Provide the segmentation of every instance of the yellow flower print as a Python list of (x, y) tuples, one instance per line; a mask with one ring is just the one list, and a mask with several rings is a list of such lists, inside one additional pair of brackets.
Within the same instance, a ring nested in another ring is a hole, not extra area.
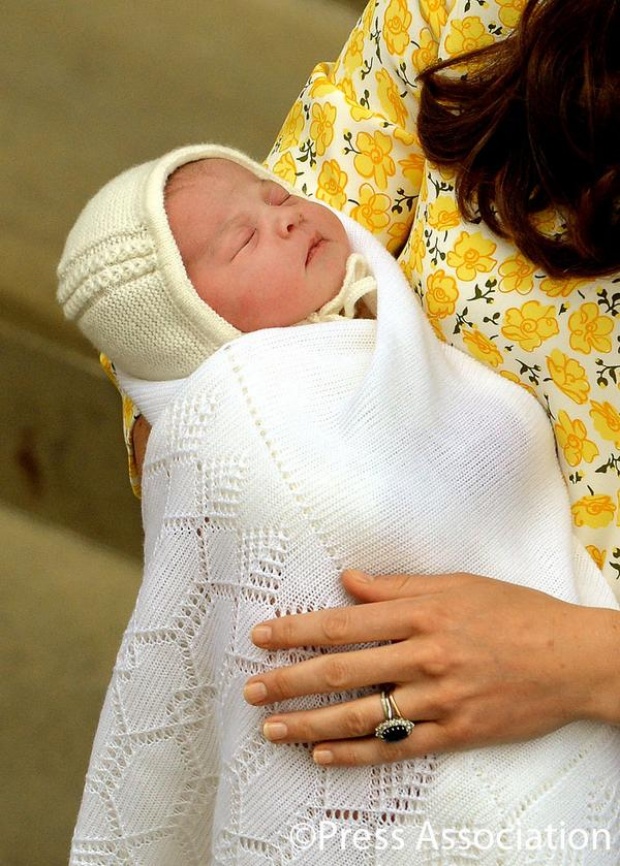
[(424, 242), (423, 227), (419, 222), (409, 236), (409, 262), (413, 271), (419, 274), (422, 270), (422, 262), (426, 254), (426, 247)]
[(602, 528), (608, 526), (613, 520), (616, 509), (616, 507), (609, 495), (598, 494), (600, 495), (589, 495), (583, 497), (572, 505), (571, 509), (574, 524), (578, 527), (586, 525), (592, 528)]
[(423, 171), (419, 191), (419, 196), (423, 201), (428, 199), (428, 182), (429, 174)]
[(459, 294), (457, 284), (454, 278), (446, 274), (442, 269), (439, 269), (427, 277), (427, 289), (425, 297), (425, 304), (430, 316), (438, 318), (444, 318), (454, 313), (456, 304)]
[(445, 44), (446, 51), (451, 55), (459, 55), (482, 48), (493, 43), (493, 37), (487, 32), (481, 19), (477, 16), (468, 16), (462, 19), (451, 21), (451, 29), (446, 39)]
[[(132, 433), (134, 423), (141, 413), (131, 399), (125, 393), (121, 392), (124, 437), (127, 451), (128, 471), (131, 488), (135, 496), (139, 499), (141, 498), (141, 475), (138, 471), (136, 463), (136, 457), (133, 446)], [(104, 354), (100, 354), (99, 359), (104, 371), (115, 387), (119, 388), (116, 372), (112, 363)]]
[(502, 377), (516, 384), (522, 384), (520, 378), (513, 371), (504, 370), (499, 373)]
[(419, 73), (423, 71), (437, 60), (438, 54), (438, 45), (429, 29), (425, 28), (420, 32), (419, 41), (419, 47), (413, 51), (412, 60), (414, 69)]
[(454, 168), (447, 166), (434, 166), (434, 170), (438, 173), (440, 177), (454, 188), (454, 183), (456, 176), (456, 171)]
[(605, 549), (602, 550), (594, 545), (586, 545), (586, 549), (593, 560), (599, 569), (602, 569), (605, 563), (607, 550)]
[(590, 389), (590, 385), (584, 368), (577, 360), (566, 355), (558, 349), (554, 349), (547, 358), (547, 367), (554, 383), (562, 392), (577, 404), (581, 405), (587, 402)]
[(349, 38), (346, 49), (342, 59), (342, 63), (349, 74), (353, 73), (361, 67), (363, 62), (364, 36), (363, 30), (356, 28), (352, 32)]
[(600, 403), (596, 401), (591, 401), (592, 408), (589, 413), (599, 434), (605, 439), (609, 441), (614, 442), (616, 447), (620, 448), (620, 414), (617, 409), (608, 402)]
[(439, 35), (447, 20), (447, 13), (445, 0), (420, 0), (420, 8), (423, 17), (429, 25), (434, 34)]
[(310, 137), (316, 142), (316, 152), (318, 156), (322, 156), (333, 139), (334, 132), (333, 125), (336, 118), (336, 108), (331, 104), (327, 102), (323, 105), (315, 103), (312, 107), (312, 121), (310, 127)]
[(496, 0), (497, 4), (500, 8), (499, 17), (502, 23), (507, 27), (512, 29), (516, 26), (526, 5), (526, 0)]
[(428, 321), (432, 327), (435, 334), (438, 339), (445, 343), (447, 340), (445, 335), (442, 330), (442, 324), (440, 319), (435, 317), (429, 316)]
[(367, 35), (371, 28), (374, 17), (375, 5), (369, 2), (364, 10), (361, 23), (363, 31)]
[(503, 356), (494, 343), (485, 335), (477, 329), (463, 329), (462, 333), (463, 341), (472, 355), (488, 365), (497, 368), (503, 361)]
[(479, 273), (487, 273), (495, 266), (496, 260), (491, 256), (496, 249), (496, 244), (489, 240), (486, 240), (480, 232), (471, 235), (466, 231), (462, 231), (452, 250), (447, 255), (447, 263), (456, 270), (457, 277), (461, 280), (468, 281), (474, 280)]
[(344, 94), (346, 100), (351, 104), (356, 103), (356, 92), (351, 79), (347, 77), (343, 77), (343, 78), (340, 82), (340, 87)]
[(502, 278), (499, 282), (498, 289), (503, 292), (510, 292), (515, 291), (521, 294), (527, 294), (533, 289), (533, 278), (535, 271), (535, 266), (519, 252), (503, 261), (498, 270)]
[(303, 111), (301, 102), (296, 102), (292, 107), (282, 127), (280, 141), (280, 149), (284, 151), (294, 147), (298, 144), (304, 125)]
[(559, 227), (558, 220), (558, 215), (555, 209), (547, 208), (543, 210), (530, 215), (530, 221), (531, 225), (543, 234), (550, 236), (558, 232)]
[(405, 125), (408, 114), (399, 90), (395, 83), (390, 76), (386, 69), (382, 68), (375, 76), (377, 84), (377, 93), (386, 118), (395, 124), (401, 127)]
[(595, 444), (587, 438), (587, 429), (584, 423), (579, 419), (572, 420), (564, 410), (560, 410), (558, 414), (558, 421), (554, 426), (557, 441), (564, 454), (567, 463), (573, 467), (578, 465), (583, 461), (590, 463), (599, 454), (599, 450)]
[(115, 370), (113, 365), (109, 358), (105, 354), (101, 353), (99, 355), (99, 362), (104, 372), (107, 376), (112, 384), (118, 389), (119, 385)]
[(356, 122), (369, 118), (373, 116), (372, 110), (358, 103), (355, 89), (351, 80), (345, 77), (340, 83), (340, 87), (345, 96), (350, 112), (351, 118)]
[(342, 170), (336, 159), (324, 161), (318, 179), (317, 198), (329, 204), (338, 210), (342, 210), (347, 200), (346, 190), (346, 186), (348, 179), (346, 172)]
[(571, 333), (570, 342), (571, 348), (584, 354), (589, 354), (594, 349), (600, 352), (607, 353), (611, 351), (611, 341), (608, 335), (612, 332), (614, 324), (611, 318), (599, 313), (598, 305), (592, 301), (583, 305), (569, 317), (568, 323)]
[(550, 297), (567, 297), (576, 290), (589, 284), (589, 281), (583, 279), (577, 278), (557, 279), (559, 278), (546, 277), (541, 282), (540, 287), (542, 291)]
[(535, 391), (532, 386), (522, 381), (514, 372), (506, 370), (500, 371), (500, 375), (504, 378), (522, 387), (527, 391), (536, 397)]
[(411, 261), (408, 257), (401, 256), (398, 263), (410, 286), (413, 287), (416, 280), (412, 267)]
[(286, 151), (278, 160), (273, 167), (273, 173), (287, 182), (292, 185), (295, 183), (296, 175), (296, 164), (290, 152)]
[(529, 352), (540, 346), (546, 340), (560, 332), (555, 315), (554, 305), (544, 306), (537, 301), (529, 301), (519, 308), (509, 308), (506, 312), (504, 317), (505, 325), (501, 328), (501, 332), (507, 339), (517, 342), (522, 349)]
[(392, 54), (400, 56), (403, 55), (410, 41), (408, 30), (411, 24), (412, 16), (407, 7), (407, 0), (391, 0), (385, 12), (384, 21), (383, 32), (388, 51)]
[(402, 170), (403, 174), (411, 183), (415, 189), (420, 189), (422, 181), (424, 168), (424, 157), (420, 154), (412, 151), (407, 158), (398, 160), (398, 163)]
[(453, 198), (445, 195), (442, 195), (429, 205), (427, 215), (428, 224), (433, 228), (441, 231), (456, 227), (461, 224), (462, 220), (457, 206)]
[(392, 144), (390, 137), (379, 130), (372, 135), (366, 132), (360, 132), (356, 137), (356, 147), (360, 152), (355, 156), (354, 163), (356, 171), (364, 178), (373, 178), (376, 185), (379, 189), (385, 189), (387, 185), (387, 178), (395, 174), (395, 163), (390, 155)]
[(390, 239), (387, 243), (387, 249), (392, 255), (396, 255), (402, 248), (406, 241), (410, 226), (408, 222), (395, 222), (390, 225), (388, 233)]
[(123, 422), (125, 429), (130, 429), (138, 416), (139, 412), (129, 397), (122, 393), (122, 412)]
[(419, 139), (413, 130), (405, 130), (401, 128), (395, 127), (392, 131), (395, 140), (400, 142), (407, 147), (412, 147), (416, 146), (421, 149)]
[(376, 193), (370, 184), (362, 184), (359, 193), (359, 204), (351, 210), (351, 217), (371, 232), (377, 232), (386, 227), (390, 220), (388, 212), (391, 202), (390, 198), (386, 195), (381, 193)]
[(320, 63), (314, 69), (308, 93), (313, 100), (319, 99), (334, 93), (335, 87), (331, 78), (331, 68), (329, 64), (325, 63)]

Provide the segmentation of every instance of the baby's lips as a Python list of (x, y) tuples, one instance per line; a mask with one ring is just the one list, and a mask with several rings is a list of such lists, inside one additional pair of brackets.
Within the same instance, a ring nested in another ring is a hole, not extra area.
[(312, 259), (317, 249), (321, 243), (322, 239), (320, 235), (314, 234), (310, 242), (306, 258), (306, 266)]

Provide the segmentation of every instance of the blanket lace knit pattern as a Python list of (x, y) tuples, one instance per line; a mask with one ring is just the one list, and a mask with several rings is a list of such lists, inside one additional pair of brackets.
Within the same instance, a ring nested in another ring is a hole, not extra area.
[[(569, 504), (544, 410), (522, 389), (436, 339), (394, 261), (360, 227), (345, 222), (355, 249), (367, 256), (378, 283), (378, 319), (334, 322), (250, 334), (224, 347), (178, 388), (175, 396), (156, 411), (144, 474), (145, 575), (136, 606), (122, 643), (97, 732), (71, 855), (72, 866), (263, 866), (322, 863), (331, 866), (534, 866), (616, 866), (620, 840), (620, 730), (600, 724), (579, 722), (531, 742), (364, 768), (326, 768), (313, 765), (307, 745), (273, 745), (260, 735), (266, 710), (246, 705), (241, 694), (247, 676), (313, 655), (313, 649), (267, 653), (254, 647), (248, 636), (253, 624), (273, 616), (347, 604), (338, 576), (343, 567), (361, 567), (373, 573), (468, 571), (536, 587), (570, 601), (614, 607), (616, 603), (600, 572), (572, 537)], [(519, 840), (548, 827), (592, 833), (604, 827), (610, 844), (520, 846)], [(351, 696), (333, 695), (287, 701), (279, 709), (322, 705)], [(445, 827), (470, 832), (459, 847), (441, 841)], [(502, 832), (503, 847), (488, 843)]]

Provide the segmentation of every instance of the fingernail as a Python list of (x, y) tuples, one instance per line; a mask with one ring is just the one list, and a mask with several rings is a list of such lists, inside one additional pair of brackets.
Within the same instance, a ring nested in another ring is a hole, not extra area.
[(320, 765), (324, 765), (332, 763), (334, 759), (333, 751), (322, 749), (315, 749), (312, 756), (315, 763)]
[(247, 702), (252, 704), (262, 702), (267, 696), (267, 687), (261, 682), (247, 683), (243, 691), (244, 698)]
[(266, 738), (270, 740), (277, 740), (285, 738), (288, 732), (288, 728), (286, 724), (282, 722), (266, 722), (263, 726), (263, 733)]
[(252, 630), (251, 637), (255, 645), (262, 646), (268, 645), (272, 636), (272, 631), (271, 627), (263, 625), (259, 625)]

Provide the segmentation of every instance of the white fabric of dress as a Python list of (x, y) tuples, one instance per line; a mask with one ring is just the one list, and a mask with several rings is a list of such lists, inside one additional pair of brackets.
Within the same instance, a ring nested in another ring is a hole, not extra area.
[[(122, 382), (154, 423), (144, 471), (145, 572), (137, 603), (123, 639), (95, 741), (71, 856), (71, 866), (264, 866), (320, 863), (329, 866), (525, 866), (617, 866), (620, 841), (620, 729), (596, 723), (577, 723), (530, 742), (372, 767), (338, 769), (313, 765), (307, 745), (275, 745), (262, 738), (261, 723), (270, 712), (342, 701), (347, 695), (314, 696), (265, 709), (247, 706), (241, 694), (248, 676), (314, 655), (312, 648), (266, 653), (248, 639), (253, 624), (280, 615), (349, 604), (338, 577), (344, 567), (360, 567), (372, 573), (470, 571), (537, 588), (569, 601), (613, 608), (617, 604), (600, 571), (572, 537), (568, 495), (557, 464), (548, 417), (533, 397), (464, 354), (438, 341), (393, 259), (360, 227), (343, 217), (354, 249), (367, 257), (378, 284), (377, 320), (355, 320), (257, 332), (224, 346), (187, 380), (140, 392), (137, 382)], [(584, 850), (565, 835), (575, 829), (610, 834)], [(557, 830), (553, 844), (523, 845), (550, 826)], [(447, 841), (441, 831), (461, 829), (461, 843)]]

